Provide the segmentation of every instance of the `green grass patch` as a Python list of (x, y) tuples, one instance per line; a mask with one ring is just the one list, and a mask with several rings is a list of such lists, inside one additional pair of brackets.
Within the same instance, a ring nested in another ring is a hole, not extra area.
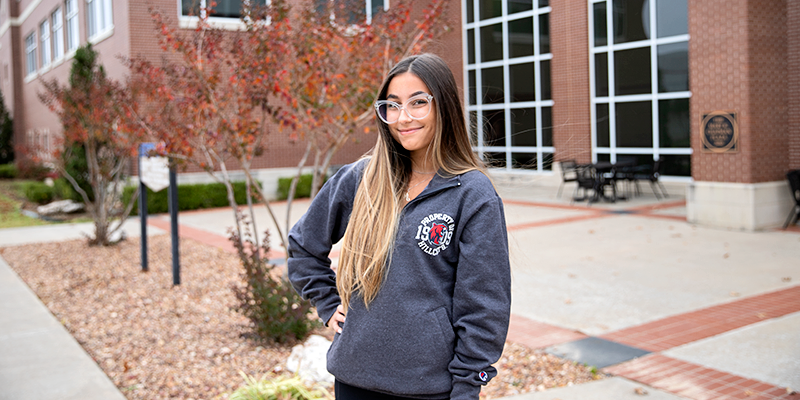
[(12, 228), (30, 226), (45, 225), (47, 222), (34, 218), (23, 215), (20, 208), (21, 203), (3, 193), (0, 193), (0, 229), (5, 228)]

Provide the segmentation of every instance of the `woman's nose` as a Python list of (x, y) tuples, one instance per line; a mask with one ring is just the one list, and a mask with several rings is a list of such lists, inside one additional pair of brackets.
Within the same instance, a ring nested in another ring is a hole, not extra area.
[(412, 119), (409, 114), (406, 108), (404, 107), (403, 106), (399, 115), (398, 121), (404, 123), (406, 123), (412, 121)]

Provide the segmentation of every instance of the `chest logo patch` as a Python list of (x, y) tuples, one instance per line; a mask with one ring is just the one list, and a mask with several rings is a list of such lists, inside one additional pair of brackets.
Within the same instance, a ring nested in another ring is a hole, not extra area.
[(449, 246), (454, 230), (454, 219), (447, 214), (439, 213), (433, 213), (422, 219), (418, 227), (415, 239), (418, 241), (418, 246), (426, 253), (432, 256), (437, 256), (440, 252), (445, 250)]

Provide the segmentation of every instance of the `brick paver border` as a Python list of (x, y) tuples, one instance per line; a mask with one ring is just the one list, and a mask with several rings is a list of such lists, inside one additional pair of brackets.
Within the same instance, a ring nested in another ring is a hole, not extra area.
[(757, 400), (778, 399), (797, 400), (800, 396), (790, 394), (788, 390), (777, 386), (676, 359), (659, 354), (653, 354), (603, 369), (603, 372), (624, 377), (644, 384), (695, 400), (716, 399), (742, 399)]
[(586, 338), (588, 336), (581, 333), (532, 320), (518, 315), (512, 314), (510, 319), (509, 330), (507, 340), (534, 349), (544, 348), (553, 345)]
[(800, 285), (789, 288), (750, 297), (670, 317), (603, 335), (603, 338), (654, 352), (662, 351), (752, 324), (767, 319), (775, 318), (800, 311)]

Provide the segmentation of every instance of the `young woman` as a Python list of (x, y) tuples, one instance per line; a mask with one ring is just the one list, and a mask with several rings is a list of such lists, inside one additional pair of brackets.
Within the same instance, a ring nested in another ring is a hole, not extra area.
[[(336, 378), (336, 399), (478, 399), (480, 388), (497, 374), (492, 365), (501, 355), (507, 331), (510, 311), (510, 272), (507, 237), (502, 203), (471, 147), (457, 86), (451, 71), (439, 56), (425, 54), (406, 58), (392, 69), (382, 86), (375, 104), (380, 135), (370, 156), (340, 169), (325, 185), (289, 236), (289, 276), (296, 290), (315, 305), (321, 318), (336, 333), (326, 361), (328, 369)], [(330, 267), (329, 251), (334, 243), (343, 242), (336, 274)]]

